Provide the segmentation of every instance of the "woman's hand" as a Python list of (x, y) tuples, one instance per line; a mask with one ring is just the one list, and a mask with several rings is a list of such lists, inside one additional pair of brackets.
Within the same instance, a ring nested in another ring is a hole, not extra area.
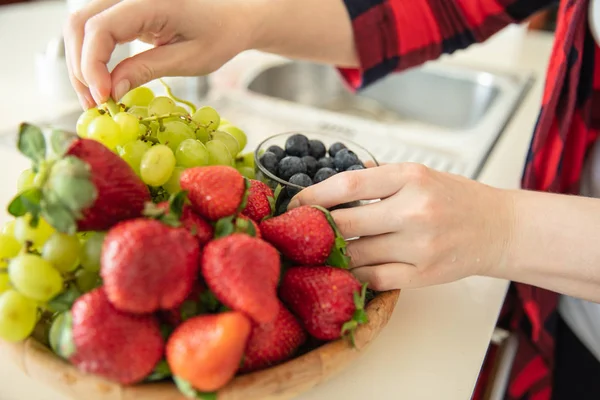
[[(68, 67), (72, 84), (77, 92), (82, 105), (85, 109), (105, 101), (111, 96), (117, 100), (129, 90), (163, 76), (193, 76), (207, 74), (217, 69), (234, 56), (248, 47), (255, 29), (252, 25), (253, 19), (247, 17), (249, 10), (246, 1), (224, 0), (217, 1), (207, 0), (95, 0), (71, 16), (64, 32)], [(130, 42), (137, 39), (153, 44), (155, 48), (125, 60), (116, 67), (111, 76), (106, 66), (117, 44)]]
[(462, 177), (436, 171), (421, 165), (407, 163), (389, 165), (338, 174), (323, 182), (303, 190), (291, 201), (290, 208), (301, 205), (314, 204), (329, 207), (357, 200), (382, 200), (359, 207), (335, 210), (331, 213), (345, 238), (361, 237), (348, 243), (348, 249), (354, 274), (377, 290), (418, 287), (449, 282), (473, 275), (487, 275), (490, 269), (505, 264), (514, 224), (512, 198), (508, 192), (490, 187)]

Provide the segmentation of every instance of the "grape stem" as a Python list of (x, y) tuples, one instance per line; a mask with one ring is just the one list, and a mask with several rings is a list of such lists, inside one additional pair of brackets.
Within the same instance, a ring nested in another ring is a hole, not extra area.
[(117, 115), (120, 111), (120, 107), (119, 106), (113, 99), (109, 97), (110, 98), (106, 101), (105, 105), (111, 117), (113, 117)]
[(159, 79), (160, 83), (162, 84), (166, 91), (169, 97), (175, 101), (186, 105), (190, 108), (192, 114), (196, 113), (196, 108), (194, 104), (191, 102), (181, 99), (174, 95), (171, 88), (166, 83), (163, 79)]
[(146, 122), (159, 121), (159, 123), (162, 119), (179, 116), (180, 117), (186, 117), (186, 114), (177, 112), (173, 113), (166, 114), (153, 116), (147, 117), (141, 119), (140, 122), (144, 123)]

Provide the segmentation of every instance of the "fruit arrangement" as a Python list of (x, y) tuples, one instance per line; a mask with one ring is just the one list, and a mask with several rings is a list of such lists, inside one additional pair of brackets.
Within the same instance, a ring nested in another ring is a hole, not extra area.
[(352, 346), (356, 329), (368, 322), (365, 306), (375, 294), (349, 272), (346, 245), (328, 211), (316, 206), (304, 206), (277, 214), (274, 210), (279, 191), (254, 178), (249, 155), (240, 155), (247, 142), (242, 130), (224, 121), (209, 106), (188, 112), (168, 97), (157, 97), (144, 87), (129, 92), (120, 102), (85, 111), (77, 124), (77, 135), (55, 130), (48, 135), (34, 125), (22, 124), (17, 146), (33, 165), (19, 177), (19, 190), (7, 209), (16, 218), (5, 225), (0, 234), (0, 340), (19, 343), (32, 336), (49, 347), (56, 355), (83, 372), (124, 386), (160, 381), (173, 382), (188, 397), (211, 395), (239, 376), (272, 367), (340, 338)]

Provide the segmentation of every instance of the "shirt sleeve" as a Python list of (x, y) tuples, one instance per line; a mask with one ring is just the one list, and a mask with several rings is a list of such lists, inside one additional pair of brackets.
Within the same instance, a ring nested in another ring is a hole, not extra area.
[(359, 56), (360, 67), (355, 69), (342, 68), (338, 69), (352, 89), (356, 90), (369, 85), (393, 72), (398, 72), (425, 62), (467, 47), (472, 44), (484, 41), (495, 33), (511, 23), (519, 23), (537, 11), (556, 3), (558, 0), (343, 0), (352, 21), (355, 45)]

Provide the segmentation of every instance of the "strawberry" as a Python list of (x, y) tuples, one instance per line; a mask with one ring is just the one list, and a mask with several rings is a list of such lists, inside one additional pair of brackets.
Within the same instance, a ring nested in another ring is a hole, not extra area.
[(166, 348), (166, 358), (173, 374), (179, 380), (184, 380), (196, 390), (204, 392), (210, 392), (220, 389), (233, 378), (239, 367), (251, 329), (251, 322), (243, 313), (232, 311), (216, 314), (199, 316), (188, 320), (178, 327), (169, 338)]
[(275, 217), (264, 220), (259, 225), (262, 236), (265, 240), (272, 244), (288, 258), (301, 265), (319, 265), (328, 264), (344, 268), (348, 266), (348, 258), (346, 254), (346, 243), (339, 233), (329, 212), (317, 206), (300, 206)]
[(101, 258), (101, 273), (108, 298), (120, 310), (135, 313), (149, 313), (162, 309), (169, 309), (179, 306), (190, 293), (199, 268), (199, 243), (185, 228), (173, 228), (153, 219), (136, 219), (121, 223), (109, 231), (104, 239)]
[(320, 340), (331, 340), (348, 335), (353, 336), (353, 332), (359, 324), (366, 322), (367, 318), (364, 308), (366, 285), (362, 285), (348, 270), (327, 266), (297, 266), (289, 269), (284, 275), (280, 287), (280, 299), (298, 316), (310, 335)]
[(253, 324), (252, 331), (245, 351), (244, 360), (240, 372), (249, 372), (261, 369), (278, 364), (292, 357), (301, 345), (304, 344), (307, 338), (305, 331), (294, 315), (281, 304), (279, 304), (279, 311), (275, 320), (269, 323), (263, 324)]
[(246, 182), (243, 176), (233, 167), (221, 165), (190, 168), (183, 171), (180, 177), (180, 182), (182, 190), (186, 191), (193, 208), (199, 214), (210, 221), (216, 221), (222, 218), (236, 214), (242, 205), (246, 189)]
[(273, 191), (263, 182), (257, 180), (249, 179), (250, 185), (248, 192), (248, 197), (246, 206), (242, 212), (242, 213), (250, 218), (255, 222), (260, 223), (264, 219), (272, 215), (273, 208), (275, 203)]
[(152, 316), (140, 316), (132, 315), (119, 311), (111, 304), (102, 288), (98, 288), (78, 298), (73, 305), (71, 312), (72, 320), (72, 343), (74, 347), (69, 354), (64, 354), (69, 360), (83, 372), (100, 376), (106, 379), (125, 385), (137, 383), (141, 381), (151, 373), (163, 356), (164, 348), (164, 343), (157, 320)]
[(149, 189), (141, 180), (127, 163), (116, 154), (97, 141), (78, 138), (60, 131), (53, 132), (52, 142), (57, 159), (46, 159), (46, 143), (41, 130), (33, 125), (23, 124), (19, 136), (19, 149), (33, 161), (33, 167), (39, 171), (39, 182), (36, 186), (18, 195), (9, 206), (9, 210), (13, 216), (21, 216), (30, 213), (34, 216), (31, 223), (35, 223), (40, 215), (57, 230), (66, 233), (73, 234), (77, 231), (106, 231), (119, 222), (141, 216), (146, 202), (151, 200)]
[(241, 233), (235, 233), (228, 236), (214, 240), (207, 244), (203, 251), (201, 267), (204, 279), (208, 287), (223, 304), (234, 310), (243, 312), (258, 323), (267, 323), (273, 321), (277, 315), (278, 309), (278, 302), (276, 290), (280, 274), (280, 258), (276, 249), (260, 239)]
[[(179, 220), (182, 226), (192, 233), (196, 238), (200, 246), (202, 247), (212, 239), (214, 235), (214, 230), (212, 226), (195, 212), (189, 204), (185, 204), (180, 213)], [(168, 215), (171, 211), (169, 202), (165, 201), (157, 204), (157, 207), (162, 210)]]

